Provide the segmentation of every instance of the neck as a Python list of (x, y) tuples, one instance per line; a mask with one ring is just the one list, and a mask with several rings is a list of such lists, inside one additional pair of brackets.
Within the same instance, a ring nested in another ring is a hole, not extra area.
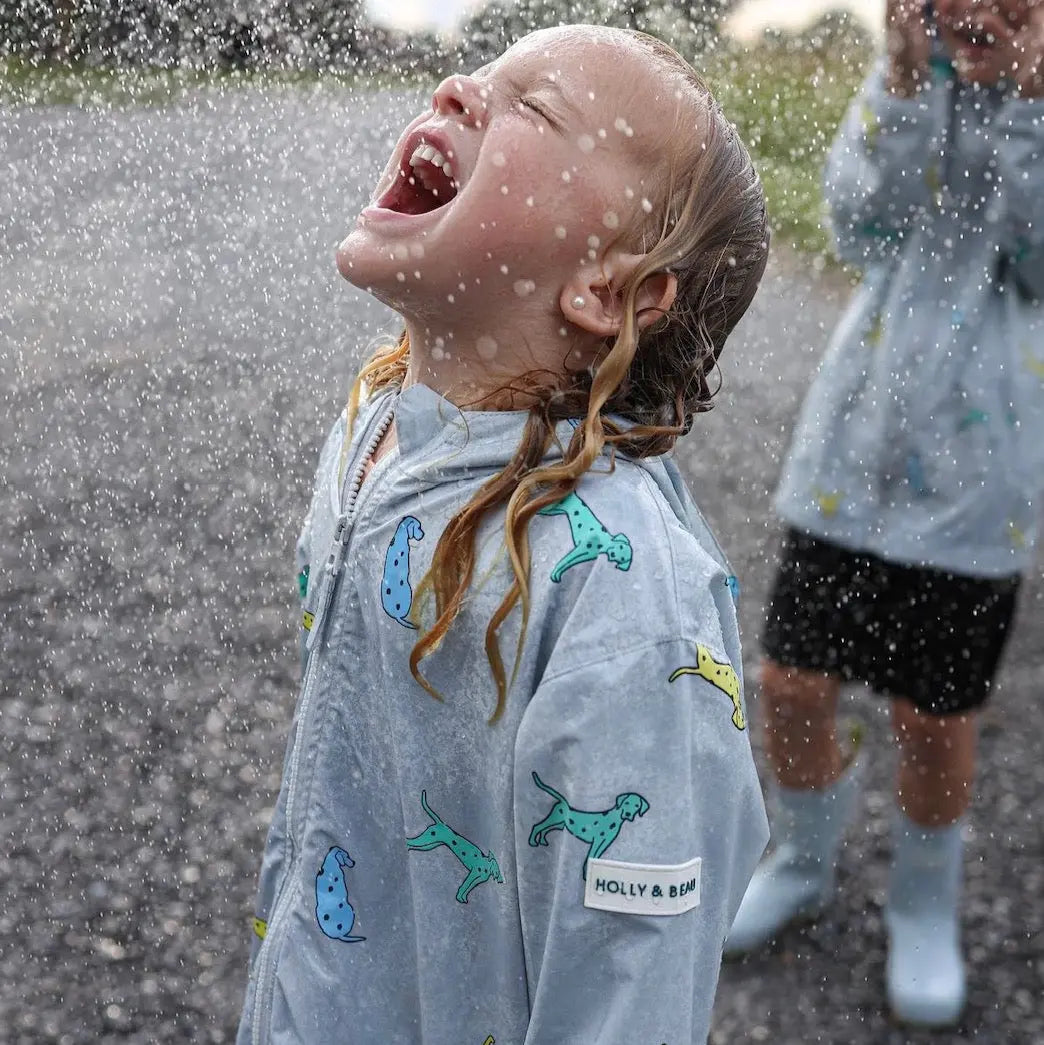
[(440, 328), (408, 320), (406, 324), (410, 343), (410, 361), (403, 387), (422, 383), (463, 409), (502, 410), (527, 409), (541, 398), (538, 391), (552, 389), (564, 383), (566, 366), (576, 367), (588, 357), (580, 346), (579, 332), (569, 327), (565, 336), (557, 329), (536, 334), (531, 338), (510, 325)]

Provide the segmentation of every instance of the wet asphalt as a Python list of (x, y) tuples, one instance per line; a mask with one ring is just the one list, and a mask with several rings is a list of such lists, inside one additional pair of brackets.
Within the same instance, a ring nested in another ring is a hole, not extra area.
[[(297, 676), (292, 548), (320, 442), (362, 354), (391, 323), (391, 315), (338, 280), (332, 249), (382, 166), (398, 130), (420, 99), (389, 91), (357, 98), (345, 87), (298, 86), (199, 91), (150, 107), (0, 107), (0, 515), (6, 522), (0, 557), (0, 1043), (228, 1042), (233, 1039), (245, 974), (255, 873), (279, 778)], [(861, 690), (847, 694), (845, 712), (866, 724), (870, 756), (867, 791), (841, 857), (839, 901), (815, 927), (785, 932), (772, 953), (724, 967), (711, 1042), (1044, 1043), (1044, 768), (1039, 739), (1044, 733), (1044, 587), (1039, 564), (1021, 594), (1018, 622), (983, 730), (981, 779), (969, 829), (964, 928), (971, 974), (968, 1014), (955, 1032), (910, 1034), (890, 1025), (882, 1006), (891, 753), (885, 704)], [(778, 248), (756, 304), (726, 349), (721, 396), (678, 451), (682, 466), (740, 575), (746, 675), (755, 681), (760, 614), (779, 538), (769, 499), (794, 413), (849, 288), (842, 272)], [(749, 685), (756, 740), (757, 694)]]

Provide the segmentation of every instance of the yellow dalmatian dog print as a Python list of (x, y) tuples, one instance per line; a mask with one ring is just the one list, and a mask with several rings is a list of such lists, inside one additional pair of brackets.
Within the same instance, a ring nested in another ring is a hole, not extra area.
[(739, 680), (737, 675), (730, 663), (716, 661), (706, 646), (697, 643), (697, 663), (696, 667), (686, 666), (680, 667), (669, 676), (669, 683), (684, 675), (699, 675), (726, 694), (732, 702), (733, 706), (732, 722), (739, 731), (745, 729), (746, 723), (742, 705)]

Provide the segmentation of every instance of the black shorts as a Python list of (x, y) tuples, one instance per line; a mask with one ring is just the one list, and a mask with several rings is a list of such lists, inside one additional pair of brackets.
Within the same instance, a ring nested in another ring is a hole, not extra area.
[(911, 700), (921, 711), (943, 715), (979, 708), (987, 698), (1003, 650), (1014, 611), (1020, 577), (978, 578), (934, 569), (893, 563), (872, 554), (854, 551), (793, 529), (784, 534), (780, 567), (769, 602), (762, 643), (765, 654), (781, 665), (831, 673), (849, 681), (864, 681), (878, 692)]

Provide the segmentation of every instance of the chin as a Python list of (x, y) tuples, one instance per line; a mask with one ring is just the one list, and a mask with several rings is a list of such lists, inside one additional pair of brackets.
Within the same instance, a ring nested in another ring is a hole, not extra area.
[(361, 289), (370, 290), (375, 282), (382, 282), (389, 277), (389, 273), (382, 271), (388, 268), (388, 259), (374, 245), (368, 244), (362, 230), (356, 226), (338, 246), (335, 252), (335, 260), (338, 271), (343, 278)]

